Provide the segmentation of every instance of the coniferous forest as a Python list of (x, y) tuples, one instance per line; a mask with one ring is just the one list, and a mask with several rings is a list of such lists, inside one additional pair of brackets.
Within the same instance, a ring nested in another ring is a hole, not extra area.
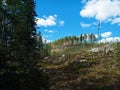
[[(39, 62), (38, 61), (46, 54), (42, 55), (44, 52), (42, 52), (44, 48), (43, 49), (42, 37), (40, 33), (37, 34), (36, 31), (35, 17), (36, 17), (35, 7), (35, 3), (34, 0), (0, 0), (0, 90), (41, 90), (41, 88), (48, 88), (47, 86), (47, 77), (40, 71), (38, 71), (38, 67), (35, 65)], [(42, 80), (42, 79), (46, 79), (46, 80)]]

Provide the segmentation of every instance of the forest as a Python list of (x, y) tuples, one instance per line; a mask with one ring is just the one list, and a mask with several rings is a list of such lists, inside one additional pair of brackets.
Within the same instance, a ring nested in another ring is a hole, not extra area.
[(39, 71), (37, 65), (37, 64), (39, 61), (41, 59), (46, 56), (48, 56), (48, 48), (47, 50), (48, 45), (43, 43), (41, 33), (36, 33), (36, 27), (35, 18), (37, 15), (35, 11), (35, 4), (34, 0), (0, 0), (0, 90), (40, 90), (41, 87), (45, 87), (42, 85), (40, 85), (48, 80), (45, 81), (39, 78), (47, 78), (47, 77), (42, 75), (42, 71)]

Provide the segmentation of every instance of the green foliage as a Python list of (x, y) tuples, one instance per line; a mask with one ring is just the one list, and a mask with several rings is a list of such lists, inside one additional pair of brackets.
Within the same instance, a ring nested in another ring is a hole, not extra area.
[(115, 53), (118, 60), (120, 60), (120, 42), (116, 42), (115, 45)]
[(43, 44), (42, 37), (42, 36), (40, 32), (37, 34), (37, 49), (39, 49), (39, 59), (42, 59), (47, 56), (50, 56), (51, 46), (51, 44), (46, 42), (46, 39), (44, 43)]
[[(44, 46), (40, 46), (43, 44), (41, 35), (39, 35), (39, 41), (37, 35), (36, 30), (35, 18), (36, 14), (34, 10), (35, 10), (35, 5), (34, 0), (0, 0), (0, 89), (3, 90), (39, 90), (43, 89), (48, 88), (47, 79), (47, 78), (43, 80), (41, 79), (44, 78), (43, 75), (40, 74), (44, 73), (42, 71), (40, 72), (38, 71), (37, 64), (40, 59), (40, 49)], [(44, 86), (45, 84), (46, 82), (46, 86)]]
[(42, 46), (40, 48), (40, 53), (41, 59), (42, 59), (47, 56), (50, 56), (51, 50), (51, 45), (49, 44), (42, 44)]
[[(36, 51), (36, 44), (37, 44), (35, 39), (30, 36), (36, 37), (35, 36), (35, 32), (36, 32), (34, 20), (35, 13), (34, 12), (34, 2), (27, 0), (24, 1), (24, 2), (20, 0), (11, 0), (13, 1), (6, 0), (8, 1), (4, 1), (1, 6), (0, 19), (1, 19), (0, 24), (1, 27), (0, 28), (1, 32), (0, 33), (0, 50), (5, 49), (5, 53), (4, 57), (7, 57), (7, 61), (5, 58), (1, 58), (2, 63), (4, 62), (8, 64), (9, 61), (9, 65), (8, 66), (13, 63), (17, 65), (18, 68), (17, 69), (21, 71), (29, 71), (32, 66), (36, 61), (35, 62), (37, 54)], [(35, 60), (33, 60), (34, 58)], [(27, 9), (28, 8), (30, 9)]]

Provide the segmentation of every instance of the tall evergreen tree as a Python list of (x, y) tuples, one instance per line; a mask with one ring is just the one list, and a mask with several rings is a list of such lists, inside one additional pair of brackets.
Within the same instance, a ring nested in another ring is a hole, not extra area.
[(83, 35), (81, 33), (80, 37), (80, 41), (82, 44), (83, 39)]
[[(33, 90), (33, 89), (37, 90), (41, 90), (40, 85), (40, 79), (37, 77), (41, 75), (40, 71), (38, 75), (37, 71), (38, 73), (37, 69), (35, 69), (40, 54), (38, 46), (36, 30), (35, 25), (35, 18), (36, 14), (34, 10), (35, 10), (35, 5), (34, 0), (0, 0), (0, 89), (3, 90)], [(34, 77), (36, 78), (38, 79), (34, 79)], [(37, 84), (36, 82), (37, 80)]]
[[(10, 27), (12, 28), (7, 29), (10, 33), (11, 36), (5, 36), (13, 39), (11, 41), (10, 43), (8, 43), (10, 48), (12, 49), (12, 55), (10, 55), (10, 59), (12, 59), (12, 61), (15, 61), (19, 67), (18, 69), (22, 71), (28, 71), (36, 61), (35, 62), (37, 54), (36, 51), (37, 49), (36, 48), (37, 42), (36, 44), (36, 39), (31, 37), (35, 37), (36, 33), (34, 18), (36, 14), (35, 13), (34, 8), (34, 4), (33, 0), (8, 0), (4, 3), (6, 3), (7, 9), (8, 18), (9, 18), (11, 22)], [(9, 40), (6, 42), (10, 41), (11, 40)]]

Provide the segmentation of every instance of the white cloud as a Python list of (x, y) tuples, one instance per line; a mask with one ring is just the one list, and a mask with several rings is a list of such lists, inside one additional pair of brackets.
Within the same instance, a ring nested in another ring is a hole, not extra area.
[(94, 17), (98, 20), (104, 21), (110, 18), (115, 18), (119, 16), (120, 16), (120, 0), (89, 0), (84, 7), (80, 12), (80, 15), (83, 17), (94, 18)]
[(52, 30), (45, 29), (45, 32), (52, 33), (54, 33), (58, 31)]
[(90, 24), (88, 23), (80, 22), (80, 26), (84, 28), (93, 26), (97, 26), (98, 24), (95, 22), (91, 22)]
[(54, 15), (52, 16), (51, 14), (50, 16), (46, 17), (48, 16), (44, 16), (41, 18), (36, 18), (36, 24), (39, 26), (45, 26), (45, 27), (49, 26), (53, 26), (57, 24), (56, 21), (56, 17), (58, 16)]
[(61, 26), (64, 26), (64, 21), (59, 21), (59, 25)]
[(95, 35), (96, 38), (98, 38), (98, 35)]
[(112, 21), (112, 25), (113, 24), (119, 23), (120, 25), (120, 17), (118, 18), (116, 18), (110, 21)]
[(120, 27), (120, 17), (115, 17), (117, 18), (110, 18), (104, 23), (111, 22), (111, 24), (118, 24)]
[(80, 24), (83, 28), (88, 27), (92, 26), (90, 25), (92, 24), (88, 24), (81, 22)]
[(119, 41), (120, 43), (120, 37), (108, 37), (110, 38), (106, 38), (99, 41), (99, 43), (103, 43), (110, 42), (118, 42)]
[(106, 33), (102, 33), (101, 36), (104, 38), (110, 37), (112, 34), (112, 32), (104, 32)]
[(114, 19), (110, 18), (106, 20), (105, 23), (109, 22), (113, 22), (111, 21)]
[(58, 24), (61, 26), (65, 25), (64, 24), (64, 21), (62, 20), (58, 20), (57, 17), (59, 17), (55, 14), (53, 15), (48, 16), (48, 17), (44, 15), (42, 18), (38, 18), (38, 16), (35, 21), (37, 25), (37, 26), (41, 27), (41, 26), (45, 27), (50, 26), (54, 26)]
[(43, 35), (43, 37), (47, 38), (52, 37), (54, 36), (52, 35)]

